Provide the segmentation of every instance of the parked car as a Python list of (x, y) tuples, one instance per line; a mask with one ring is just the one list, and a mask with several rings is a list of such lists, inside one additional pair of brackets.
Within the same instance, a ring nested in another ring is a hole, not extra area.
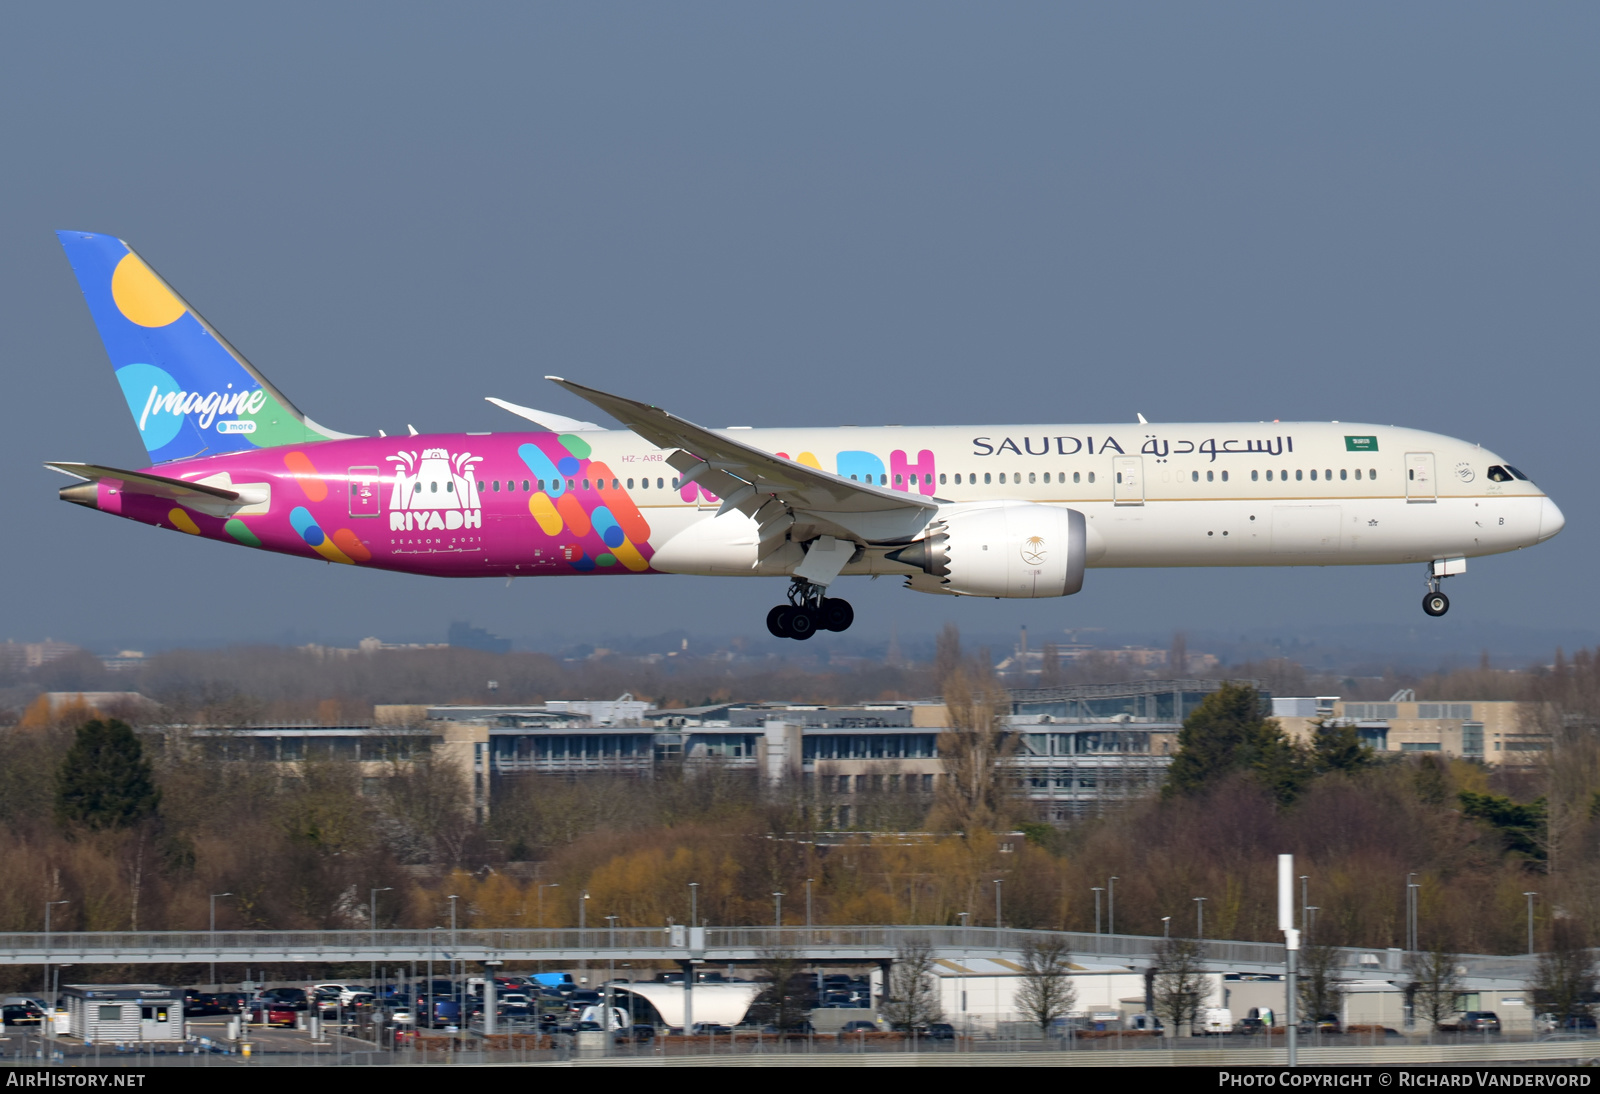
[(1560, 1031), (1583, 1033), (1594, 1033), (1597, 1029), (1597, 1021), (1590, 1013), (1576, 1013), (1567, 1015), (1563, 1018), (1552, 1012), (1539, 1014), (1535, 1022), (1541, 1031), (1548, 1032)]
[(1235, 1026), (1234, 1035), (1259, 1035), (1265, 1032), (1268, 1028), (1263, 1020), (1258, 1017), (1249, 1017), (1238, 1020)]
[(1501, 1024), (1496, 1012), (1476, 1011), (1459, 1012), (1449, 1020), (1439, 1023), (1438, 1029), (1468, 1032), (1480, 1032), (1501, 1033)]
[(1342, 1032), (1342, 1025), (1338, 1017), (1332, 1014), (1325, 1014), (1313, 1019), (1307, 1018), (1300, 1021), (1297, 1026), (1298, 1032), (1305, 1034), (1315, 1033), (1330, 1034), (1338, 1034)]
[(955, 1040), (955, 1034), (953, 1026), (948, 1023), (931, 1023), (920, 1035), (930, 1040)]
[(853, 1035), (872, 1032), (876, 1032), (878, 1027), (873, 1022), (864, 1020), (852, 1020), (844, 1024), (839, 1031), (838, 1036), (840, 1040), (844, 1040)]
[(38, 1026), (43, 1024), (44, 1013), (39, 1007), (31, 1003), (7, 1003), (0, 1007), (0, 1013), (3, 1017), (3, 1026)]
[(308, 1010), (312, 1001), (304, 989), (289, 987), (277, 988), (267, 989), (259, 994), (258, 999), (274, 1005), (294, 1010)]
[(291, 1005), (262, 998), (251, 1001), (248, 1021), (253, 1024), (264, 1024), (270, 1026), (281, 1026), (292, 1027), (297, 1025), (298, 1015), (303, 1008), (298, 1008)]

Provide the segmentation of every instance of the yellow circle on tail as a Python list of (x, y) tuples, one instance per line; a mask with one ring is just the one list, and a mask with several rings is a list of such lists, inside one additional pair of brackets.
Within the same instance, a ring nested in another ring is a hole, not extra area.
[(145, 327), (162, 327), (174, 322), (185, 313), (186, 307), (135, 253), (130, 252), (118, 264), (113, 274), (111, 284), (112, 295), (119, 309), (128, 320)]

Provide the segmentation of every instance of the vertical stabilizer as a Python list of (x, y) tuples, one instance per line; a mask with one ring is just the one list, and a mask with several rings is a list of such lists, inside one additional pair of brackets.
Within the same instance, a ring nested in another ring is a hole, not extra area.
[(152, 463), (346, 437), (312, 422), (263, 376), (125, 243), (109, 235), (62, 231), (57, 233), (83, 292)]

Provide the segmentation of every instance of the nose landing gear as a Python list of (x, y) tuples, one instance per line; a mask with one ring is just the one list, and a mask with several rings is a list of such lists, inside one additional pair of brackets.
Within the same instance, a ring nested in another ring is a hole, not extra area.
[(1464, 558), (1434, 560), (1429, 564), (1427, 580), (1428, 593), (1423, 599), (1423, 609), (1426, 614), (1433, 617), (1443, 616), (1449, 610), (1450, 602), (1448, 597), (1439, 590), (1443, 578), (1465, 572), (1466, 562)]
[(772, 608), (767, 615), (767, 628), (774, 637), (807, 640), (819, 630), (841, 632), (848, 629), (853, 622), (854, 612), (847, 600), (825, 597), (826, 587), (795, 578), (788, 592), (789, 603)]

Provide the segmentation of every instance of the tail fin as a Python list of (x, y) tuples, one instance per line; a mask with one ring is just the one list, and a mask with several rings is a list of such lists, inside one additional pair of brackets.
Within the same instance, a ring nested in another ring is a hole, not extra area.
[(152, 463), (215, 454), (346, 437), (316, 424), (302, 413), (124, 243), (108, 235), (62, 231), (57, 233), (80, 284)]

